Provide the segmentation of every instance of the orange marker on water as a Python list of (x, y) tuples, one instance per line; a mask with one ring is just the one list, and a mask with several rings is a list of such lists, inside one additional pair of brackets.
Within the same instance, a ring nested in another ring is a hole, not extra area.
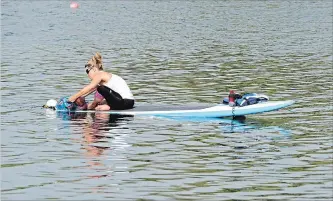
[(70, 8), (78, 8), (79, 6), (80, 5), (76, 2), (71, 2), (70, 4)]

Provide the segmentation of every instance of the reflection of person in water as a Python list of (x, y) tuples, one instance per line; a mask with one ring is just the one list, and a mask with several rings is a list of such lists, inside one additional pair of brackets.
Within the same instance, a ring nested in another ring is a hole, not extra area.
[(79, 122), (76, 120), (82, 120), (82, 127), (83, 139), (82, 144), (85, 148), (86, 152), (85, 156), (89, 158), (93, 158), (93, 161), (90, 162), (90, 165), (95, 166), (100, 166), (103, 165), (95, 160), (100, 156), (103, 155), (104, 151), (112, 147), (107, 146), (97, 145), (95, 143), (103, 142), (107, 141), (105, 139), (109, 137), (105, 135), (110, 129), (118, 126), (120, 122), (131, 120), (127, 117), (118, 116), (105, 113), (87, 113), (73, 112), (71, 113), (58, 113), (58, 117), (62, 118), (64, 120), (75, 120), (75, 122)]
[[(123, 120), (121, 117), (112, 115), (105, 113), (82, 113), (86, 115), (77, 115), (79, 116), (74, 115), (72, 119), (79, 119), (83, 118), (87, 120), (86, 124), (83, 125), (83, 133), (86, 144), (87, 142), (91, 147), (95, 147), (103, 149), (103, 150), (108, 148), (110, 147), (93, 146), (90, 144), (94, 143), (99, 142), (104, 140), (101, 139), (107, 138), (107, 137), (103, 131), (107, 131), (111, 129), (118, 126), (118, 122)], [(99, 152), (102, 150), (98, 151)]]
[[(90, 117), (89, 115), (86, 119), (90, 119), (90, 123), (85, 125), (83, 129), (84, 140), (82, 143), (86, 151), (84, 156), (88, 159), (87, 162), (91, 168), (95, 169), (97, 166), (99, 170), (102, 169), (106, 169), (102, 171), (96, 171), (96, 174), (88, 177), (92, 178), (96, 178), (105, 177), (109, 176), (107, 172), (110, 172), (110, 167), (106, 166), (103, 162), (104, 161), (104, 157), (101, 158), (105, 150), (109, 150), (111, 147), (109, 146), (110, 142), (108, 142), (110, 137), (107, 136), (109, 130), (113, 128), (118, 126), (120, 121), (121, 122), (126, 119), (105, 113), (90, 113)], [(103, 143), (103, 145), (97, 145), (94, 143)], [(105, 147), (105, 142), (107, 144)]]
[(104, 164), (105, 157), (103, 157), (105, 151), (111, 148), (109, 145), (113, 143), (109, 142), (113, 136), (111, 138), (107, 135), (111, 129), (118, 126), (120, 122), (128, 121), (131, 119), (118, 116), (112, 115), (105, 113), (86, 113), (74, 112), (72, 113), (61, 113), (60, 117), (64, 120), (74, 120), (76, 125), (82, 127), (83, 138), (81, 138), (80, 142), (84, 150), (85, 150), (84, 155), (89, 168), (95, 170), (99, 170), (94, 174), (87, 177), (92, 178), (96, 178), (105, 177), (109, 176), (107, 172), (110, 172), (109, 167)]

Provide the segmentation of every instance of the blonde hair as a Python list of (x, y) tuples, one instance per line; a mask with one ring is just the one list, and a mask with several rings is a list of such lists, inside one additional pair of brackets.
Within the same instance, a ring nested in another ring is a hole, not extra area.
[(102, 57), (100, 53), (98, 52), (96, 52), (96, 53), (91, 59), (92, 62), (97, 66), (98, 70), (104, 70), (103, 67)]

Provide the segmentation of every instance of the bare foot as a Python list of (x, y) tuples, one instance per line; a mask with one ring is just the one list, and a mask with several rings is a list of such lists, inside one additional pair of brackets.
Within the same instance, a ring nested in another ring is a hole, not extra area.
[(95, 110), (102, 111), (107, 111), (111, 109), (109, 105), (105, 104), (106, 105), (98, 105), (95, 109)]

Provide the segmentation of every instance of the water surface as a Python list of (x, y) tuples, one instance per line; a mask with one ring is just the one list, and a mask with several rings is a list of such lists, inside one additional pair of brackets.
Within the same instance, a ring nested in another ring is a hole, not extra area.
[[(70, 10), (68, 1), (6, 1), (1, 2), (1, 199), (22, 199), (131, 200), (140, 198), (158, 200), (241, 200), (265, 199), (288, 200), (327, 200), (332, 198), (332, 1), (170, 1), (82, 1), (78, 10)], [(97, 51), (102, 53), (106, 70), (122, 76), (129, 84), (138, 104), (168, 104), (172, 105), (197, 104), (217, 104), (232, 88), (240, 93), (255, 92), (266, 94), (273, 100), (297, 100), (292, 107), (279, 111), (249, 116), (245, 120), (217, 119), (168, 119), (152, 117), (131, 117), (117, 118), (104, 114), (58, 115), (40, 108), (48, 99), (54, 99), (73, 94), (89, 81), (84, 72), (84, 64)]]

